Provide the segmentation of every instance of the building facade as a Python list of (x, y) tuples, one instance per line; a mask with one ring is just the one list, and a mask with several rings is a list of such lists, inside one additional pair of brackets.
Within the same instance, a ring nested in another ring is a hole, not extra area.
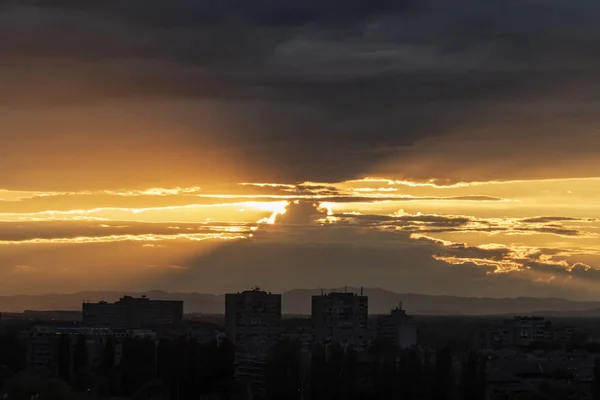
[(36, 326), (21, 333), (21, 338), (25, 346), (26, 352), (26, 364), (28, 369), (46, 371), (54, 371), (56, 368), (57, 352), (58, 354), (56, 330), (52, 328)]
[(127, 338), (149, 338), (156, 341), (156, 334), (148, 330), (134, 330), (98, 328), (34, 326), (20, 334), (26, 349), (26, 362), (28, 369), (52, 372), (56, 370), (58, 362), (58, 349), (60, 337), (65, 334), (70, 338), (71, 355), (74, 354), (79, 335), (85, 335), (89, 366), (97, 367), (101, 364), (106, 344), (109, 338), (114, 338), (115, 364), (120, 363), (122, 341)]
[(183, 320), (183, 301), (171, 300), (152, 300), (144, 296), (140, 298), (136, 298), (128, 296), (125, 296), (115, 303), (102, 302), (96, 303), (83, 303), (82, 308), (82, 314), (83, 324), (88, 327), (100, 327), (119, 328), (138, 329), (145, 328), (157, 325), (168, 325), (181, 324)]
[(249, 291), (226, 295), (225, 331), (227, 336), (236, 347), (237, 372), (239, 377), (260, 391), (264, 383), (264, 368), (270, 348), (281, 339), (281, 295), (269, 293), (256, 288)]
[(311, 317), (313, 329), (313, 334), (314, 342), (320, 344), (335, 343), (339, 343), (345, 346), (350, 345), (357, 347), (366, 345), (368, 334), (368, 297), (351, 293), (333, 292), (328, 294), (324, 294), (312, 297)]
[(379, 318), (377, 329), (378, 337), (380, 337), (390, 341), (402, 349), (411, 348), (417, 344), (417, 327), (412, 317), (406, 314), (406, 311), (402, 309), (401, 305), (393, 310), (390, 315), (383, 316)]

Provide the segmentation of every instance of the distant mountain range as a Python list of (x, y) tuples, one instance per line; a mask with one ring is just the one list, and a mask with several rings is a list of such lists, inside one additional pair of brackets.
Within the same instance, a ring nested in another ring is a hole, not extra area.
[[(565, 317), (600, 317), (600, 302), (596, 301), (581, 302), (557, 298), (532, 298), (528, 297), (508, 298), (484, 298), (415, 294), (402, 294), (380, 289), (364, 289), (364, 294), (369, 296), (369, 314), (386, 314), (401, 303), (408, 313), (423, 315), (515, 315), (520, 314)], [(82, 302), (115, 301), (125, 294), (135, 296), (145, 295), (156, 300), (178, 299), (184, 301), (186, 313), (219, 314), (224, 313), (224, 295), (193, 293), (169, 293), (161, 291), (152, 291), (141, 293), (125, 293), (102, 291), (90, 291), (70, 294), (59, 294), (0, 296), (0, 311), (9, 312), (22, 312), (26, 310), (46, 311), (51, 310), (80, 310)], [(322, 293), (320, 289), (295, 289), (282, 294), (282, 306), (284, 314), (310, 314), (311, 296)], [(348, 288), (348, 291), (358, 293), (359, 289)]]

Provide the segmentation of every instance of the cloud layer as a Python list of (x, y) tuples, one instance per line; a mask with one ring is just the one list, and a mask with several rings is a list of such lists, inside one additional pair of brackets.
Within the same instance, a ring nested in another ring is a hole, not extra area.
[[(459, 0), (451, 5), (441, 0), (363, 1), (263, 1), (251, 6), (240, 1), (103, 2), (101, 7), (70, 1), (29, 1), (4, 1), (1, 6), (0, 41), (5, 61), (0, 67), (0, 115), (7, 134), (2, 136), (2, 167), (12, 166), (12, 173), (0, 176), (0, 186), (39, 189), (44, 186), (78, 189), (174, 185), (191, 186), (222, 181), (335, 181), (376, 174), (411, 180), (464, 181), (598, 176), (594, 160), (597, 146), (598, 58), (594, 54), (600, 38), (599, 9), (591, 0), (564, 2)], [(218, 174), (207, 173), (219, 164)]]
[(350, 285), (381, 286), (391, 290), (480, 296), (561, 296), (583, 299), (596, 299), (600, 250), (596, 245), (600, 229), (600, 211), (589, 194), (570, 194), (584, 198), (591, 204), (580, 208), (588, 216), (571, 216), (556, 214), (560, 207), (538, 192), (537, 184), (546, 188), (543, 192), (588, 186), (589, 182), (566, 181), (526, 182), (532, 193), (519, 190), (521, 182), (441, 186), (383, 179), (370, 179), (341, 182), (289, 184), (248, 183), (223, 186), (224, 192), (193, 188), (68, 192), (4, 192), (4, 203), (13, 209), (0, 214), (0, 270), (15, 291), (37, 292), (60, 282), (63, 291), (100, 288), (129, 290), (155, 288), (174, 290), (221, 292), (259, 283), (277, 291), (300, 286), (308, 287)]
[(0, 276), (14, 292), (112, 287), (133, 281), (143, 289), (164, 285), (169, 289), (220, 291), (267, 283), (273, 291), (295, 286), (369, 285), (430, 293), (516, 295), (558, 295), (596, 298), (600, 248), (596, 245), (600, 233), (599, 86), (600, 7), (594, 1), (477, 0), (342, 0), (243, 1), (239, 0), (103, 1), (102, 5), (72, 0), (10, 0), (0, 3), (0, 122)]

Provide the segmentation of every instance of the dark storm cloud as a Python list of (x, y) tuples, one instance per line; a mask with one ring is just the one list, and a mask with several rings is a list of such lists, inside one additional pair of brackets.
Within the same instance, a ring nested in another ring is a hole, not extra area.
[[(492, 269), (473, 265), (454, 266), (431, 259), (431, 247), (416, 245), (405, 235), (352, 228), (307, 230), (295, 228), (295, 232), (287, 231), (275, 235), (259, 237), (249, 241), (226, 244), (208, 255), (177, 262), (189, 268), (182, 275), (168, 277), (169, 284), (185, 285), (185, 280), (189, 281), (215, 270), (221, 271), (219, 275), (232, 277), (246, 275), (247, 260), (252, 260), (252, 278), (275, 290), (283, 290), (287, 288), (349, 285), (381, 286), (385, 282), (384, 286), (400, 291), (419, 291), (439, 293), (476, 293), (468, 288), (479, 287), (475, 282), (488, 286), (494, 279), (486, 279), (486, 273)], [(241, 284), (230, 278), (228, 285), (234, 287)], [(298, 235), (302, 235), (305, 240), (297, 241)], [(364, 274), (365, 268), (369, 269), (369, 274)]]
[[(574, 267), (575, 275), (565, 266), (548, 262), (534, 271), (526, 264), (541, 263), (535, 254), (553, 255), (554, 250), (530, 249), (528, 257), (522, 258), (510, 248), (485, 248), (427, 238), (413, 239), (406, 232), (384, 231), (354, 226), (332, 226), (315, 229), (309, 225), (296, 227), (280, 230), (275, 234), (260, 229), (255, 237), (247, 241), (231, 242), (205, 255), (176, 261), (177, 265), (185, 266), (186, 270), (179, 274), (171, 274), (164, 283), (188, 289), (187, 282), (202, 282), (200, 278), (218, 269), (219, 273), (214, 279), (227, 286), (227, 290), (233, 290), (240, 285), (247, 285), (248, 268), (252, 269), (252, 279), (276, 291), (300, 287), (332, 287), (346, 285), (383, 287), (400, 292), (440, 293), (473, 296), (548, 296), (559, 295), (573, 297), (582, 289), (568, 280), (572, 274), (582, 282), (593, 282), (593, 269), (585, 276), (576, 275), (588, 266)], [(551, 273), (559, 277), (554, 283), (535, 281), (542, 273), (547, 275)], [(296, 208), (300, 214), (314, 216), (314, 211), (308, 205)], [(509, 272), (499, 273), (502, 263), (512, 264), (515, 269)], [(446, 262), (447, 257), (459, 259), (461, 262)], [(586, 293), (591, 295), (596, 288), (590, 287)], [(219, 277), (229, 277), (221, 282)]]
[[(494, 97), (503, 89), (510, 98), (516, 88), (510, 88), (511, 80), (520, 84), (550, 83), (556, 76), (540, 74), (546, 70), (564, 69), (561, 63), (571, 62), (581, 69), (587, 69), (577, 61), (585, 55), (548, 66), (545, 61), (556, 52), (578, 50), (571, 47), (577, 39), (581, 46), (592, 45), (598, 31), (585, 25), (598, 10), (581, 8), (582, 0), (573, 6), (527, 2), (488, 2), (460, 1), (449, 7), (440, 1), (417, 2), (411, 0), (293, 1), (289, 2), (265, 1), (254, 3), (220, 0), (193, 2), (178, 0), (166, 3), (158, 1), (102, 2), (101, 6), (71, 1), (5, 2), (3, 7), (5, 22), (2, 29), (3, 50), (14, 57), (37, 58), (44, 56), (85, 60), (153, 59), (173, 62), (172, 67), (209, 65), (217, 68), (198, 69), (195, 74), (230, 80), (236, 75), (242, 80), (233, 82), (231, 88), (274, 86), (287, 96), (310, 97), (310, 91), (321, 95), (328, 91), (374, 89), (377, 93), (394, 97), (409, 95), (424, 99), (457, 100), (453, 89), (462, 88), (460, 96), (478, 100), (485, 91), (488, 77)], [(305, 71), (280, 69), (268, 70), (270, 59), (284, 56), (286, 62), (298, 61), (296, 55), (310, 55), (306, 62), (327, 55), (331, 57), (355, 57), (354, 69), (340, 77), (338, 73), (345, 66), (319, 62), (319, 76), (312, 76)], [(155, 73), (166, 77), (165, 88), (157, 81), (157, 93), (168, 91), (170, 81), (173, 94), (194, 95), (194, 82), (173, 74), (174, 70), (157, 71), (170, 65), (138, 64), (136, 69), (124, 70), (127, 79), (142, 79)], [(397, 94), (394, 82), (412, 86)], [(474, 70), (493, 74), (475, 76), (464, 74)], [(381, 105), (390, 99), (377, 95), (376, 101)], [(250, 65), (237, 65), (231, 61), (253, 61)], [(380, 70), (379, 66), (391, 62), (393, 68)], [(574, 14), (571, 19), (565, 18), (561, 11)], [(554, 23), (551, 32), (545, 23)], [(109, 65), (100, 70), (110, 73)], [(174, 84), (180, 78), (185, 85)], [(207, 96), (198, 90), (195, 96)], [(260, 89), (252, 97), (260, 97)], [(535, 76), (521, 75), (528, 71)]]
[[(503, 136), (503, 132), (488, 133), (485, 127), (508, 118), (476, 111), (482, 106), (505, 102), (536, 102), (566, 85), (572, 88), (558, 97), (560, 101), (597, 102), (600, 30), (596, 22), (600, 14), (599, 6), (587, 0), (564, 2), (511, 1), (376, 0), (268, 1), (255, 2), (215, 0), (197, 1), (105, 1), (101, 3), (62, 0), (50, 1), (4, 1), (0, 7), (0, 45), (3, 61), (0, 65), (0, 103), (9, 106), (63, 106), (65, 115), (77, 114), (69, 106), (121, 99), (133, 102), (148, 96), (169, 101), (204, 102), (195, 106), (205, 109), (207, 101), (220, 110), (221, 123), (207, 130), (204, 115), (186, 119), (186, 145), (205, 148), (200, 136), (209, 135), (223, 139), (218, 150), (230, 150), (233, 142), (240, 153), (236, 157), (245, 163), (263, 166), (260, 176), (279, 181), (339, 180), (365, 174), (383, 159), (396, 159), (398, 152), (422, 139), (441, 136), (463, 127), (465, 121), (484, 124), (478, 137)], [(399, 169), (409, 177), (423, 179), (445, 174), (444, 168)], [(534, 121), (549, 114), (536, 105), (526, 118)], [(594, 120), (594, 113), (580, 111), (579, 121)], [(120, 136), (104, 139), (121, 147)], [(454, 181), (464, 172), (451, 169)], [(30, 171), (12, 178), (18, 183)], [(398, 175), (399, 168), (381, 169)], [(170, 118), (181, 120), (182, 116), (174, 111)]]
[[(151, 27), (157, 28), (219, 24), (234, 18), (260, 25), (293, 26), (315, 23), (336, 25), (341, 21), (355, 22), (362, 19), (366, 19), (375, 14), (401, 12), (415, 10), (418, 2), (411, 0), (330, 0), (326, 1), (310, 0), (293, 0), (283, 3), (276, 0), (262, 0), (251, 3), (240, 0), (203, 0), (192, 2), (184, 0), (171, 0), (168, 8), (161, 0), (134, 0), (126, 2), (115, 0), (107, 0), (102, 2), (101, 8), (106, 12), (126, 18), (131, 21), (142, 23)], [(90, 11), (98, 11), (98, 6), (92, 3), (73, 0), (57, 0), (50, 2), (39, 0), (23, 2), (40, 7)]]

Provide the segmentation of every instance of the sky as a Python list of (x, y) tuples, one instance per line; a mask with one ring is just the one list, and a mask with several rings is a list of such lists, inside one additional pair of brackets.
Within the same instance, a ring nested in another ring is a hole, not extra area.
[(1, 295), (98, 290), (224, 293), (259, 285), (275, 293), (295, 288), (377, 287), (400, 292), (498, 297), (524, 296), (600, 300), (600, 89), (600, 24), (600, 3), (594, 0), (263, 0), (252, 2), (237, 0), (105, 0), (101, 3), (70, 0), (4, 0), (0, 5), (0, 259)]

